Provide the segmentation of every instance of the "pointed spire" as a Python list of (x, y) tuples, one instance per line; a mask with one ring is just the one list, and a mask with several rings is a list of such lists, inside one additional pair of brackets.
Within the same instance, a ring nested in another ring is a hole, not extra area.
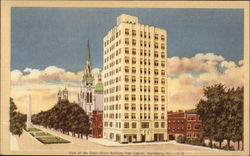
[(84, 75), (88, 77), (92, 76), (91, 72), (92, 68), (91, 61), (90, 46), (89, 41), (88, 39), (87, 45), (86, 60), (84, 72)]
[(86, 60), (88, 60), (90, 63), (91, 61), (90, 48), (89, 39), (87, 43), (87, 47)]

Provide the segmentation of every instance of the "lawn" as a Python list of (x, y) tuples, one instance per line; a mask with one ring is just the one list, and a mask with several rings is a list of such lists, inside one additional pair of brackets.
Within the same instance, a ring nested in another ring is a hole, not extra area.
[(33, 127), (32, 128), (28, 128), (27, 131), (30, 132), (41, 131), (41, 130)]
[(36, 139), (45, 144), (49, 144), (60, 143), (70, 143), (70, 142), (66, 140), (59, 137), (53, 136), (49, 137), (36, 138)]
[(33, 134), (36, 136), (34, 137), (39, 136), (53, 136), (51, 134), (44, 132), (37, 132)]

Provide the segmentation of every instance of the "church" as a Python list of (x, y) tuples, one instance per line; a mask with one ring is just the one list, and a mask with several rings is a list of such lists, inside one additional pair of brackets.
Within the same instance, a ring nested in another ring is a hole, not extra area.
[(103, 110), (103, 91), (102, 76), (101, 72), (95, 73), (93, 73), (91, 59), (89, 40), (87, 44), (86, 60), (83, 72), (82, 82), (79, 93), (78, 94), (78, 103), (85, 111), (89, 116), (93, 116), (92, 115), (93, 110)]

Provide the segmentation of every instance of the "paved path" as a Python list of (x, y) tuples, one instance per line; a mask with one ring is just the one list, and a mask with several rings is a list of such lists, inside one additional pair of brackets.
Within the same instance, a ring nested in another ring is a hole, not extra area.
[(19, 145), (17, 139), (18, 136), (17, 136), (10, 134), (11, 139), (10, 140), (11, 144), (10, 148), (11, 146), (11, 150), (19, 150)]
[(30, 151), (35, 150), (43, 150), (48, 151), (46, 150), (55, 151), (101, 151), (99, 152), (108, 151), (154, 151), (161, 152), (159, 151), (172, 152), (185, 152), (192, 151), (190, 152), (198, 151), (196, 152), (209, 151), (216, 151), (214, 150), (209, 148), (196, 146), (179, 144), (174, 142), (167, 142), (160, 144), (139, 144), (135, 146), (133, 145), (120, 146), (112, 147), (105, 146), (98, 143), (95, 143), (88, 140), (77, 138), (67, 135), (63, 134), (59, 132), (48, 129), (39, 126), (35, 126), (38, 128), (53, 135), (58, 136), (70, 141), (72, 143), (66, 144), (42, 144), (28, 133), (25, 130), (23, 133), (17, 140), (19, 144), (20, 148), (20, 150), (26, 150)]

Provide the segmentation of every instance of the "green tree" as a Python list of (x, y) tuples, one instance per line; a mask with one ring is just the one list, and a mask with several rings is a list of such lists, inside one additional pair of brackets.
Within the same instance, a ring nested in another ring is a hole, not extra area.
[(9, 117), (9, 120), (10, 124), (9, 128), (10, 132), (14, 135), (16, 135), (20, 136), (22, 133), (24, 128), (25, 129), (26, 127), (26, 123), (25, 125), (26, 119), (26, 115), (23, 114), (19, 112), (17, 112), (17, 107), (14, 102), (12, 97), (11, 99), (10, 97)]
[(32, 120), (34, 124), (38, 124), (43, 126), (45, 127), (52, 128), (59, 131), (63, 133), (69, 134), (69, 132), (71, 132), (73, 136), (77, 136), (82, 138), (83, 134), (86, 135), (86, 139), (88, 136), (90, 127), (89, 118), (85, 111), (78, 105), (75, 103), (71, 103), (67, 100), (60, 100), (54, 107), (47, 111), (43, 112), (41, 112), (32, 116)]
[(212, 140), (219, 141), (219, 148), (223, 148), (221, 146), (223, 140), (227, 139), (227, 146), (230, 147), (230, 142), (231, 140), (240, 142), (240, 140), (243, 140), (243, 87), (238, 87), (236, 90), (233, 88), (226, 89), (223, 84), (217, 84), (204, 88), (204, 98), (199, 101), (196, 108), (198, 113), (205, 124), (202, 130), (204, 135), (210, 137), (210, 144), (212, 148)]

